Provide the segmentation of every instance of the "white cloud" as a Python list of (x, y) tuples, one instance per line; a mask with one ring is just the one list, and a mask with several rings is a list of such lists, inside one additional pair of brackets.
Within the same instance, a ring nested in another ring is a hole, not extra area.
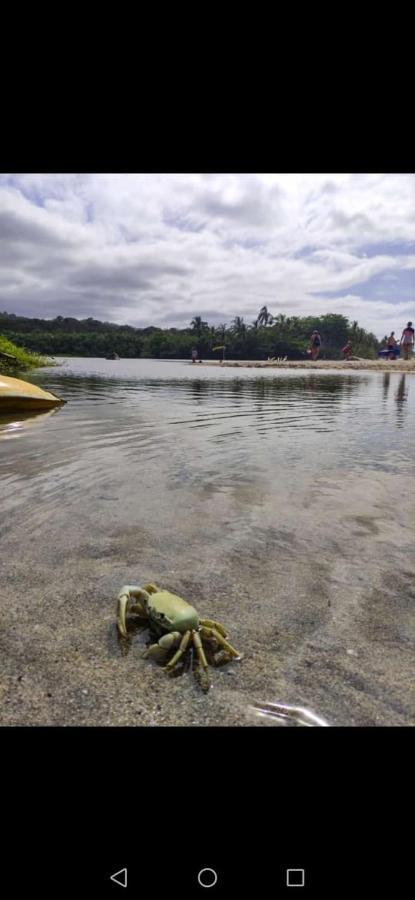
[(272, 311), (298, 315), (340, 311), (381, 336), (391, 328), (399, 330), (400, 319), (409, 317), (412, 285), (415, 293), (415, 179), (414, 175), (279, 174), (239, 175), (25, 175), (0, 177), (0, 308), (25, 315), (52, 317), (56, 315), (88, 316), (139, 325), (182, 326), (198, 313), (214, 324), (242, 315), (250, 322), (264, 302)]

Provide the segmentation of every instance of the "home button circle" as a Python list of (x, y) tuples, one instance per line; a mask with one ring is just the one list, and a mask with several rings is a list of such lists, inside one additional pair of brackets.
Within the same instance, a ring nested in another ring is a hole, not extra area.
[(209, 868), (205, 868), (200, 870), (198, 874), (198, 881), (201, 886), (205, 888), (209, 888), (214, 886), (217, 882), (218, 878), (217, 873), (213, 869)]

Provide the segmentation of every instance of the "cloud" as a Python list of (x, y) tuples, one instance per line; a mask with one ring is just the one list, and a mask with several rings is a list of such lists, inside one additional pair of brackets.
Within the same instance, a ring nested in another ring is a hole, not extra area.
[(47, 225), (43, 225), (38, 222), (27, 219), (16, 211), (0, 210), (0, 241), (4, 244), (9, 242), (18, 244), (27, 243), (36, 245), (41, 244), (47, 245), (51, 244), (58, 243), (59, 239)]
[(210, 221), (217, 219), (219, 220), (230, 221), (230, 227), (241, 226), (250, 230), (258, 227), (261, 229), (274, 227), (280, 224), (283, 218), (283, 213), (280, 205), (283, 195), (281, 190), (276, 186), (268, 190), (254, 179), (246, 177), (240, 181), (234, 178), (230, 186), (225, 186), (223, 182), (214, 190), (205, 189), (196, 199), (196, 203)]
[(100, 318), (125, 324), (183, 327), (197, 314), (212, 324), (229, 321), (238, 314), (251, 322), (264, 303), (273, 312), (300, 315), (340, 311), (381, 336), (390, 328), (399, 329), (399, 317), (407, 318), (415, 287), (415, 179), (414, 175), (266, 174), (148, 175), (24, 175), (0, 176), (0, 307), (14, 313), (49, 318), (57, 315)]

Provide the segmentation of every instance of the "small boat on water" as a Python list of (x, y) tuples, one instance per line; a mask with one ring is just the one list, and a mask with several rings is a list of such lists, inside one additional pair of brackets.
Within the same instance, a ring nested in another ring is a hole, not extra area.
[(49, 409), (65, 403), (66, 401), (49, 392), (44, 390), (38, 386), (16, 378), (0, 375), (0, 412), (17, 409), (28, 410), (36, 410)]
[(113, 353), (107, 356), (106, 359), (109, 360), (119, 360), (120, 358), (118, 354), (114, 352)]

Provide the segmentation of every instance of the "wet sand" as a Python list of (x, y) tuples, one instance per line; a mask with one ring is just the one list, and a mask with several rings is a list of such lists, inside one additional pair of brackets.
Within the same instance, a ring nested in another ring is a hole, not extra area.
[[(296, 535), (294, 516), (286, 515), (277, 527), (269, 509), (249, 534), (237, 535), (228, 529), (229, 508), (225, 497), (205, 506), (197, 533), (184, 516), (177, 540), (166, 555), (159, 528), (110, 523), (103, 509), (88, 517), (74, 514), (42, 525), (42, 551), (36, 541), (26, 544), (23, 524), (4, 543), (9, 560), (7, 586), (1, 596), (1, 725), (195, 725), (202, 726), (272, 725), (249, 710), (253, 702), (270, 701), (309, 706), (334, 725), (413, 725), (415, 721), (414, 673), (414, 570), (411, 552), (415, 530), (410, 528), (412, 500), (404, 500), (401, 514), (407, 530), (407, 545), (401, 546), (401, 536), (390, 518), (381, 483), (368, 479), (366, 484), (350, 482), (347, 514), (339, 522), (336, 486), (326, 485), (324, 511), (312, 508), (321, 484), (306, 490), (301, 537)], [(136, 583), (138, 571), (189, 600), (203, 614), (225, 623), (234, 646), (244, 654), (244, 660), (211, 670), (212, 689), (203, 694), (190, 672), (172, 679), (155, 663), (141, 658), (147, 633), (134, 633), (127, 655), (117, 637), (115, 595), (123, 583)], [(312, 562), (308, 554), (312, 532), (331, 514), (333, 522), (330, 544), (324, 536)], [(370, 516), (359, 494), (363, 487), (376, 509)], [(374, 579), (373, 566), (381, 553), (385, 561)], [(360, 534), (360, 558), (354, 559), (356, 534)]]

